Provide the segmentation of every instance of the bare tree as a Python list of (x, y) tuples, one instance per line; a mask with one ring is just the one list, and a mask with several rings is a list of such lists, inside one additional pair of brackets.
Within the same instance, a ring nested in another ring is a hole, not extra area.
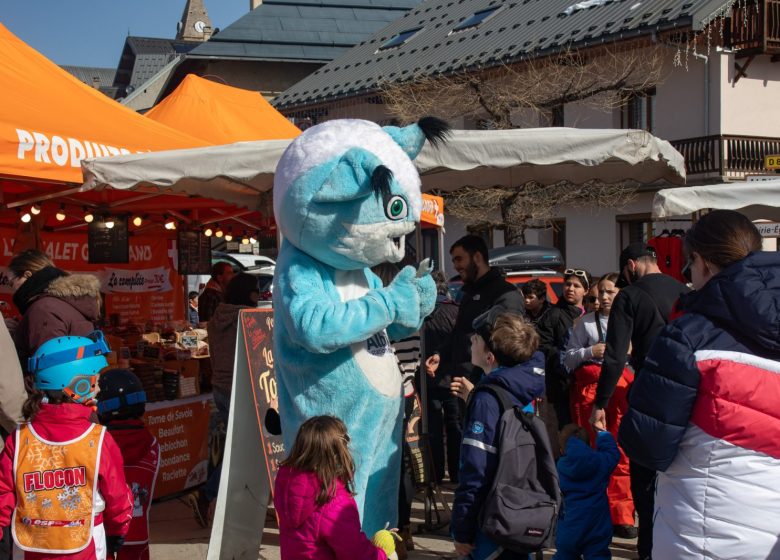
[(513, 127), (512, 114), (525, 109), (543, 116), (566, 103), (580, 102), (603, 109), (609, 110), (622, 106), (630, 94), (647, 90), (659, 84), (664, 70), (662, 47), (629, 48), (623, 45), (604, 48), (587, 53), (569, 50), (540, 60), (535, 59), (510, 65), (501, 65), (490, 69), (478, 71), (465, 70), (452, 74), (425, 75), (402, 82), (387, 82), (381, 90), (388, 112), (402, 122), (413, 122), (423, 116), (435, 114), (447, 119), (462, 117), (488, 117), (495, 128), (506, 129)]
[[(569, 103), (578, 102), (603, 110), (611, 110), (623, 106), (631, 96), (651, 89), (663, 80), (664, 53), (659, 46), (641, 47), (623, 44), (610, 46), (585, 52), (571, 50), (543, 59), (526, 61), (479, 71), (464, 71), (446, 75), (424, 76), (404, 82), (387, 83), (383, 88), (383, 96), (389, 112), (401, 122), (412, 122), (425, 115), (435, 114), (448, 119), (463, 117), (486, 118), (497, 129), (514, 128), (513, 117), (523, 113), (538, 116), (543, 123), (553, 109)], [(467, 187), (453, 193), (444, 193), (449, 213), (461, 218), (471, 225), (503, 227), (507, 244), (525, 242), (528, 228), (549, 228), (560, 207), (572, 204), (584, 206), (618, 208), (630, 202), (635, 196), (635, 188), (630, 185), (606, 185), (600, 182), (577, 185), (566, 183), (544, 186), (537, 183), (528, 183), (519, 187), (497, 185), (488, 189)]]
[(619, 208), (631, 202), (636, 197), (636, 187), (628, 184), (608, 184), (592, 181), (581, 185), (574, 185), (568, 182), (562, 182), (551, 185), (544, 185), (534, 182), (529, 182), (517, 188), (497, 186), (488, 189), (472, 187), (465, 187), (450, 193), (440, 193), (445, 199), (447, 212), (471, 225), (504, 228), (506, 244), (526, 244), (526, 230), (533, 228), (547, 228), (553, 226), (553, 222), (562, 206), (569, 205), (593, 209), (606, 208)]

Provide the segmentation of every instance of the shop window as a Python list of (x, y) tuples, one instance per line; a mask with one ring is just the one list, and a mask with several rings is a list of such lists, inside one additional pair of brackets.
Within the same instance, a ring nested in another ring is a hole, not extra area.
[(564, 105), (559, 105), (551, 109), (550, 116), (550, 126), (555, 127), (565, 127), (564, 109)]
[(649, 213), (642, 213), (640, 214), (626, 215), (617, 217), (620, 240), (620, 250), (629, 244), (635, 242), (646, 242), (653, 237), (653, 224)]
[(564, 264), (566, 261), (566, 219), (562, 220), (556, 220), (552, 222), (553, 236), (553, 246), (561, 252)]
[(645, 130), (649, 132), (653, 132), (654, 126), (656, 95), (655, 89), (642, 92), (637, 92), (627, 95), (624, 99), (624, 103), (621, 109), (621, 128), (628, 129), (632, 129)]

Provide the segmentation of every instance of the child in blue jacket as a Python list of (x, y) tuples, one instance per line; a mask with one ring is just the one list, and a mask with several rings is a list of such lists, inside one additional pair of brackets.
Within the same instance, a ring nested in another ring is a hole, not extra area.
[[(480, 531), (479, 515), (498, 468), (500, 404), (492, 394), (477, 390), (470, 396), (460, 454), (459, 482), (452, 509), (451, 530), (457, 555), (470, 560), (527, 560), (529, 555), (503, 549)], [(534, 328), (518, 316), (493, 309), (477, 317), (472, 324), (475, 331), (471, 338), (471, 361), (487, 373), (477, 384), (476, 389), (483, 385), (497, 385), (510, 393), (515, 406), (525, 407), (544, 392), (544, 355), (537, 351), (539, 338)], [(462, 383), (461, 378), (454, 378), (453, 385)]]
[(556, 543), (557, 550), (553, 560), (598, 560), (611, 558), (609, 547), (613, 534), (608, 498), (606, 493), (611, 474), (620, 460), (620, 454), (614, 438), (608, 431), (599, 431), (596, 436), (596, 449), (591, 448), (588, 434), (583, 428), (575, 424), (569, 424), (562, 429), (561, 438), (563, 453), (557, 464), (560, 481), (560, 487), (564, 497), (564, 507), (558, 523)]

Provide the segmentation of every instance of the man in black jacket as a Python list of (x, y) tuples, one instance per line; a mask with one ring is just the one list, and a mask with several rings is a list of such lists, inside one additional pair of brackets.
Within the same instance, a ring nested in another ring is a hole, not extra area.
[[(686, 286), (673, 278), (662, 273), (657, 265), (655, 249), (638, 241), (627, 246), (620, 255), (620, 269), (624, 279), (629, 285), (620, 291), (612, 304), (607, 331), (606, 346), (591, 422), (598, 429), (606, 429), (605, 410), (626, 364), (628, 353), (631, 347), (630, 365), (638, 373), (654, 340), (666, 324), (680, 295), (688, 291)], [(655, 472), (640, 466), (632, 461), (630, 465), (631, 485), (634, 502), (639, 520), (639, 532), (638, 551), (641, 560), (651, 558), (652, 544), (652, 525)]]
[[(522, 295), (515, 286), (505, 280), (499, 269), (490, 268), (487, 245), (483, 239), (474, 235), (467, 235), (455, 242), (449, 250), (453, 265), (463, 282), (463, 298), (460, 304), (455, 325), (449, 340), (425, 361), (427, 375), (434, 375), (438, 386), (449, 386), (453, 377), (466, 377), (475, 385), (483, 374), (482, 370), (471, 364), (470, 336), (473, 331), (472, 323), (475, 318), (492, 307), (499, 307), (507, 312), (524, 315), (524, 307)], [(456, 396), (450, 395), (443, 403), (448, 440), (448, 455), (450, 478), (457, 472), (462, 431), (463, 402)]]

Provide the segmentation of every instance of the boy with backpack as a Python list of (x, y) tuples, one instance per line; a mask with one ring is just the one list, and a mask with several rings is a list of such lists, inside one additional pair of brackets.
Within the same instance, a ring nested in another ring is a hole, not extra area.
[(568, 424), (561, 432), (562, 455), (558, 462), (561, 489), (564, 495), (564, 509), (559, 519), (554, 560), (598, 560), (611, 558), (609, 547), (613, 534), (613, 529), (607, 493), (610, 477), (620, 459), (620, 453), (614, 438), (609, 431), (598, 431), (596, 437), (596, 450), (590, 446), (590, 437), (585, 429), (575, 424)]
[[(457, 554), (471, 560), (500, 559), (504, 560), (527, 559), (530, 552), (550, 543), (560, 497), (550, 446), (540, 420), (520, 410), (544, 392), (544, 355), (537, 351), (540, 339), (534, 328), (518, 316), (490, 309), (475, 319), (472, 325), (475, 331), (471, 338), (471, 361), (487, 373), (477, 384), (469, 398), (461, 448), (460, 474), (452, 511), (451, 530)], [(525, 502), (525, 512), (504, 511), (501, 504), (507, 492), (515, 494), (513, 501), (517, 503)]]

